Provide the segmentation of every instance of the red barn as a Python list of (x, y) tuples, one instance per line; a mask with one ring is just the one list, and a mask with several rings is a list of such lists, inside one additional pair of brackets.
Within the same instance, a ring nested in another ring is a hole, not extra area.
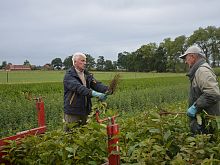
[(7, 65), (5, 69), (10, 71), (14, 71), (27, 70), (31, 70), (31, 66), (25, 65)]

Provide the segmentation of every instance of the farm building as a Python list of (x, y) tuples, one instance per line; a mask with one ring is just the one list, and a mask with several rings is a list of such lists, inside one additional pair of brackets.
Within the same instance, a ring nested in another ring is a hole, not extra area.
[(6, 66), (5, 70), (12, 71), (25, 70), (31, 70), (31, 66), (27, 65), (14, 65), (10, 64)]

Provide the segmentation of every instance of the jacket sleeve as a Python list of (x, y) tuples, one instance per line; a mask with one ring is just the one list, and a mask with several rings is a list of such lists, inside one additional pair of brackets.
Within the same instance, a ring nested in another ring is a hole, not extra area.
[(91, 86), (92, 89), (98, 92), (105, 93), (108, 91), (109, 87), (98, 81), (93, 77), (92, 79)]
[(72, 74), (66, 74), (64, 78), (63, 84), (64, 82), (64, 88), (66, 88), (71, 91), (75, 92), (81, 95), (88, 96), (92, 97), (92, 91), (93, 90), (89, 89), (83, 85), (73, 76), (70, 75)]
[(202, 94), (200, 96), (196, 101), (196, 105), (198, 108), (199, 109), (203, 109), (211, 106), (219, 101), (220, 95), (218, 83), (215, 75), (211, 70), (205, 67), (203, 67), (198, 69), (195, 76), (196, 80), (196, 82)]

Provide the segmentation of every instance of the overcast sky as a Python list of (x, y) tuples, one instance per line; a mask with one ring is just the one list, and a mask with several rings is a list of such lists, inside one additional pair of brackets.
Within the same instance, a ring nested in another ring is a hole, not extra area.
[(125, 51), (132, 52), (136, 50), (141, 46), (153, 42), (160, 43), (166, 38), (170, 37), (173, 39), (181, 35), (189, 36), (200, 27), (205, 28), (208, 26), (220, 27), (220, 0), (0, 0), (0, 65), (5, 61), (15, 64), (23, 64), (26, 59), (32, 64), (37, 65), (43, 65), (50, 62), (55, 58), (61, 58), (62, 60), (76, 52), (83, 52), (89, 54), (97, 60), (98, 56), (104, 56), (105, 60), (117, 60), (118, 53)]

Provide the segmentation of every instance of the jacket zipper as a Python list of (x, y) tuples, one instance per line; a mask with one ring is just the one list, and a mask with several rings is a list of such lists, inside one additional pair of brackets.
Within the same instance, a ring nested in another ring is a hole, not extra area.
[(70, 100), (70, 105), (71, 105), (75, 96), (75, 92), (74, 92)]

